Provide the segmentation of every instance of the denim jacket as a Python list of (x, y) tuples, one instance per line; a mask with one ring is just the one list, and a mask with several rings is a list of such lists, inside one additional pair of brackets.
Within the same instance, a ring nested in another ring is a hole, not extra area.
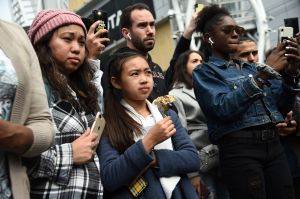
[[(197, 66), (193, 73), (193, 82), (195, 95), (198, 102), (206, 116), (208, 121), (208, 129), (209, 137), (212, 142), (217, 142), (219, 138), (228, 133), (233, 132), (249, 127), (270, 123), (275, 124), (282, 121), (287, 112), (292, 109), (295, 99), (295, 92), (284, 85), (281, 80), (270, 80), (271, 87), (264, 86), (262, 90), (258, 87), (253, 78), (257, 71), (255, 64), (249, 64), (238, 61), (231, 62), (215, 57), (210, 57), (208, 62)], [(241, 68), (236, 67), (237, 63)]]

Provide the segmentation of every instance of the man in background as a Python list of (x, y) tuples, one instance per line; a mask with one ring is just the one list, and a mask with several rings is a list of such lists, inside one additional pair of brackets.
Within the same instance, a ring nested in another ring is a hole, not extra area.
[[(133, 51), (143, 54), (146, 58), (151, 69), (153, 76), (154, 83), (154, 87), (152, 92), (148, 99), (151, 101), (160, 96), (167, 94), (167, 87), (165, 79), (163, 70), (157, 63), (153, 62), (149, 52), (154, 48), (156, 31), (155, 26), (155, 21), (150, 9), (146, 4), (140, 3), (136, 3), (125, 8), (122, 12), (120, 19), (120, 27), (122, 36), (126, 39), (126, 47), (118, 49), (115, 53), (123, 53)], [(108, 66), (106, 66), (105, 71), (106, 71)], [(105, 89), (106, 85), (103, 85)]]
[(258, 51), (257, 46), (255, 41), (247, 37), (240, 37), (240, 40), (237, 51), (235, 52), (234, 57), (236, 59), (242, 60), (243, 62), (252, 63), (258, 62)]

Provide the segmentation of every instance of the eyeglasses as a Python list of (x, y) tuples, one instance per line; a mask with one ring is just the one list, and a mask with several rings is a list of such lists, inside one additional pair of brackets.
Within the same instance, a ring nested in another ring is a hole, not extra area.
[(227, 26), (223, 26), (221, 30), (226, 34), (232, 34), (234, 30), (237, 34), (239, 34), (239, 35), (244, 33), (245, 31), (245, 29), (243, 27), (239, 26), (225, 25)]

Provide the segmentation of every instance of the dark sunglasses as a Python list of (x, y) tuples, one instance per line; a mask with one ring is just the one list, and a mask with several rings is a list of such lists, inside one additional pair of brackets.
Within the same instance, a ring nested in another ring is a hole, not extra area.
[(222, 31), (226, 34), (232, 34), (234, 30), (238, 35), (239, 33), (239, 35), (244, 33), (245, 31), (245, 29), (243, 27), (239, 26), (225, 25), (227, 26), (223, 26), (222, 29)]

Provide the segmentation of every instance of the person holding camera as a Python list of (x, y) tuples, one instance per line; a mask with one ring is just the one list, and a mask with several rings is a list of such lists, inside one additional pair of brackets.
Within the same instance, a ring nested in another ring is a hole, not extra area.
[(212, 54), (207, 62), (199, 65), (193, 72), (193, 84), (196, 97), (207, 119), (209, 137), (212, 142), (218, 144), (220, 155), (220, 166), (223, 179), (228, 188), (231, 199), (264, 198), (280, 199), (285, 198), (294, 198), (293, 184), (284, 152), (279, 139), (279, 135), (275, 129), (276, 124), (284, 121), (284, 117), (293, 107), (298, 87), (299, 70), (297, 61), (299, 54), (295, 40), (291, 38), (284, 43), (289, 45), (285, 55), (289, 57), (289, 64), (276, 69), (285, 75), (281, 75), (266, 65), (251, 64), (232, 59), (232, 54), (236, 52), (239, 41), (239, 35), (243, 33), (244, 29), (237, 25), (227, 10), (216, 5), (211, 5), (204, 8), (198, 24), (198, 30), (202, 32), (206, 48)]
[[(296, 133), (297, 123), (293, 118), (299, 118), (299, 98), (297, 95), (295, 106), (292, 111), (288, 112), (283, 122), (276, 124), (276, 129), (280, 136), (280, 140), (285, 152), (288, 162), (289, 167), (293, 180), (294, 187), (295, 193), (295, 198), (299, 198), (299, 193), (298, 189), (300, 181), (300, 169), (296, 152), (298, 148), (296, 142), (298, 141)], [(240, 40), (237, 51), (234, 54), (235, 59), (238, 59), (248, 63), (254, 63), (258, 62), (258, 55), (256, 43), (255, 41), (245, 37), (241, 37)], [(267, 51), (266, 56), (265, 63), (275, 68), (279, 68), (283, 67), (289, 63), (285, 55), (287, 46), (279, 42), (278, 46), (272, 48)], [(298, 124), (300, 120), (298, 119)]]

